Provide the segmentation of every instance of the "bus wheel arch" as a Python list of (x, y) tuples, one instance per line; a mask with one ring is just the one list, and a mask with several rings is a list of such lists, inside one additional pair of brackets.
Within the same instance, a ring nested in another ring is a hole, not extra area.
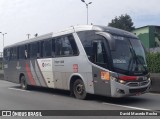
[(21, 83), (21, 80), (22, 76), (25, 76), (22, 72), (19, 76), (19, 83)]
[(29, 86), (26, 79), (25, 75), (22, 73), (21, 73), (19, 78), (19, 82), (21, 86), (22, 89), (27, 90), (29, 89)]
[(87, 93), (86, 92), (86, 88), (84, 82), (80, 76), (73, 76), (70, 81), (70, 87), (71, 95), (76, 97), (78, 99), (86, 99)]

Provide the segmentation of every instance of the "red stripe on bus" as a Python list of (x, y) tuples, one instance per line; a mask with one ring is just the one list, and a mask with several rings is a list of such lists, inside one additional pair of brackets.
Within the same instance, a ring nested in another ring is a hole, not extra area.
[(38, 60), (36, 60), (36, 61), (38, 68), (39, 71), (42, 79), (44, 82), (45, 86), (49, 87), (48, 86), (47, 83), (43, 75), (39, 65)]
[(31, 84), (31, 85), (35, 85), (36, 84), (31, 73), (31, 71), (28, 64), (26, 62), (26, 71), (29, 78), (29, 80)]
[(122, 80), (129, 81), (133, 80), (137, 80), (137, 76), (120, 76), (119, 78)]

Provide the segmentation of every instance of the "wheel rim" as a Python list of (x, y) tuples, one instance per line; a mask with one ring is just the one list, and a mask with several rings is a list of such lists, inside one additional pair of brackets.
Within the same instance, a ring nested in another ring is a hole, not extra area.
[(76, 86), (76, 90), (77, 94), (82, 95), (83, 95), (84, 91), (84, 87), (83, 84), (77, 84)]
[(82, 80), (81, 79), (77, 79), (74, 83), (73, 86), (73, 92), (76, 98), (79, 99), (85, 99), (87, 94), (85, 88), (85, 86)]

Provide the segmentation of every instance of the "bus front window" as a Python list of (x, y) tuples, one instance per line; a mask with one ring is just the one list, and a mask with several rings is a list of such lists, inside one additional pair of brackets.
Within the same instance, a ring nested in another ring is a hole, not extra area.
[(127, 75), (141, 75), (145, 73), (147, 73), (147, 71), (146, 67), (147, 67), (146, 63), (144, 50), (139, 40), (137, 39), (133, 39), (122, 37), (114, 37), (116, 42), (115, 43), (116, 47), (115, 51), (112, 51), (111, 54), (112, 54), (114, 70), (119, 73), (121, 73)]
[(132, 52), (132, 56), (133, 56), (131, 60), (130, 61), (130, 65), (129, 63), (130, 67), (129, 67), (130, 69), (128, 70), (135, 72), (135, 75), (137, 72), (137, 74), (142, 72), (147, 73), (148, 73), (147, 69), (147, 65), (145, 55), (145, 53), (141, 43), (140, 40), (134, 39), (129, 39), (132, 46), (133, 47), (129, 50)]

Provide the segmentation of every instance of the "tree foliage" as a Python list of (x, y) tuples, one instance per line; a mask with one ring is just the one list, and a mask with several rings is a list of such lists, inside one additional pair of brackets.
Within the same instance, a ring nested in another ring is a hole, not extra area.
[(129, 15), (125, 14), (126, 15), (122, 15), (118, 17), (117, 16), (113, 19), (112, 19), (111, 23), (108, 24), (108, 26), (109, 26), (121, 29), (128, 31), (131, 31), (135, 29), (134, 25), (133, 27), (134, 23), (132, 21), (131, 17)]
[(148, 68), (151, 73), (160, 73), (160, 53), (159, 52), (157, 53), (148, 53), (147, 56), (147, 62)]

